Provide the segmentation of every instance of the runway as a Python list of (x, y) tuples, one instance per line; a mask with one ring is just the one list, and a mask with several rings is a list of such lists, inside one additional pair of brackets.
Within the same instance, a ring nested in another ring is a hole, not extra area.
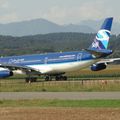
[(38, 99), (53, 99), (68, 100), (93, 100), (108, 99), (112, 99), (110, 100), (114, 99), (112, 100), (120, 99), (120, 92), (0, 92), (0, 100), (23, 100), (27, 99), (25, 100)]

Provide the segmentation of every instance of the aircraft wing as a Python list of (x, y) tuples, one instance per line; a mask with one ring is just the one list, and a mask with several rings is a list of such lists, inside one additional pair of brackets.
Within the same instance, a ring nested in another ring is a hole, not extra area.
[(96, 63), (99, 63), (97, 64), (102, 63), (109, 63), (107, 64), (112, 63), (116, 61), (120, 61), (120, 58), (112, 58), (110, 59), (103, 59)]
[(41, 72), (36, 69), (34, 69), (30, 67), (17, 65), (9, 64), (0, 64), (0, 67), (5, 68), (6, 68), (12, 71), (15, 70), (21, 70), (25, 72), (27, 74), (31, 72), (33, 72), (37, 74), (41, 74), (39, 73)]

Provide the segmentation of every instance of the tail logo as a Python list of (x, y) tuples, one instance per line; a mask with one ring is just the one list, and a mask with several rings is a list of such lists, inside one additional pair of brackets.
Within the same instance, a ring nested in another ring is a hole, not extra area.
[(97, 34), (96, 39), (100, 41), (108, 41), (110, 36), (110, 31), (106, 30), (100, 30)]
[(111, 18), (106, 18), (103, 23), (95, 38), (92, 44), (89, 48), (101, 50), (102, 49), (107, 49), (108, 47), (109, 40), (110, 36), (110, 33), (112, 25), (113, 17), (109, 17)]
[(97, 34), (96, 38), (92, 44), (93, 49), (94, 48), (101, 49), (102, 48), (107, 49), (110, 36), (110, 31), (103, 29), (101, 30), (100, 30)]
[(92, 44), (92, 48), (97, 48), (95, 49), (100, 48), (99, 46), (99, 42), (95, 39), (93, 43)]

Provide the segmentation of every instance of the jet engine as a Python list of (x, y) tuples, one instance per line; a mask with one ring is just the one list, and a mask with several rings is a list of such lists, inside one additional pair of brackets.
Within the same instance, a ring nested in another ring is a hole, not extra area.
[(99, 64), (94, 64), (91, 66), (91, 70), (94, 71), (98, 71), (106, 69), (107, 65), (108, 64), (102, 63), (97, 63)]
[(4, 78), (8, 77), (13, 76), (13, 72), (7, 69), (0, 69), (0, 78)]

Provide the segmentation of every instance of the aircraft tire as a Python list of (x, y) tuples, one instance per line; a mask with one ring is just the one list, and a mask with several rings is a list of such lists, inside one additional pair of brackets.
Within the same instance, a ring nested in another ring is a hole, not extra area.
[(36, 82), (37, 80), (37, 78), (35, 77), (29, 77), (31, 78), (28, 77), (25, 79), (26, 83)]

